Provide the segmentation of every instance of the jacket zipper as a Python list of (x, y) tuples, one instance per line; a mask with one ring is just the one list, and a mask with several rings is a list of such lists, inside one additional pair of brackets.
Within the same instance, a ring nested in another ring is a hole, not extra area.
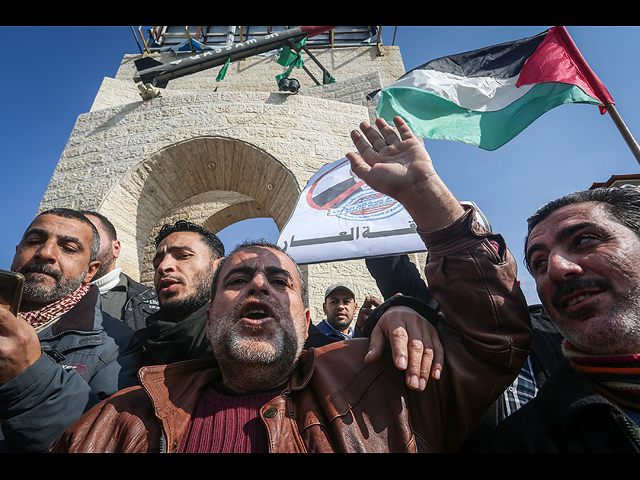
[(638, 427), (633, 425), (629, 419), (623, 414), (622, 419), (623, 425), (632, 441), (636, 449), (640, 450), (640, 438), (638, 435)]

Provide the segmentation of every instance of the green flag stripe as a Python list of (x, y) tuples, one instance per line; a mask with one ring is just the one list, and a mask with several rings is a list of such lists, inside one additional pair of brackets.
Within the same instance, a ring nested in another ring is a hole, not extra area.
[(416, 135), (424, 138), (450, 140), (466, 143), (488, 150), (495, 150), (512, 139), (544, 113), (562, 104), (579, 103), (602, 105), (600, 101), (588, 95), (575, 85), (556, 83), (542, 83), (536, 85), (525, 95), (501, 110), (489, 112), (477, 112), (462, 108), (451, 102), (431, 93), (412, 87), (391, 87), (382, 90), (382, 96), (377, 108), (377, 115), (390, 123), (396, 114), (404, 119)]

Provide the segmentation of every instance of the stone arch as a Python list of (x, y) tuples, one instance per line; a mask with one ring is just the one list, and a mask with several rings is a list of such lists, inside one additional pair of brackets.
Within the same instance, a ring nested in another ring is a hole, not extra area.
[(136, 246), (123, 251), (117, 263), (127, 275), (149, 285), (152, 279), (150, 261), (155, 251), (154, 239), (160, 227), (165, 223), (171, 223), (182, 218), (204, 226), (215, 233), (237, 221), (260, 217), (271, 217), (279, 229), (283, 228), (293, 209), (301, 189), (293, 173), (274, 157), (256, 146), (238, 139), (219, 136), (204, 136), (183, 141), (164, 148), (139, 163), (114, 185), (98, 210), (111, 219), (123, 244)]

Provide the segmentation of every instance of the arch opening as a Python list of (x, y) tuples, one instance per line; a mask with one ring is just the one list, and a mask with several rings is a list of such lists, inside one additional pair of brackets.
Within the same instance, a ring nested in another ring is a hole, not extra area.
[(239, 222), (254, 218), (271, 219), (278, 230), (282, 228), (292, 212), (301, 189), (291, 171), (270, 154), (251, 144), (235, 138), (209, 136), (195, 138), (166, 147), (142, 161), (116, 183), (98, 210), (112, 219), (122, 244), (136, 247), (124, 249), (117, 263), (126, 274), (144, 283), (150, 284), (153, 277), (151, 261), (155, 252), (155, 237), (163, 224), (183, 219), (202, 225), (215, 233)]

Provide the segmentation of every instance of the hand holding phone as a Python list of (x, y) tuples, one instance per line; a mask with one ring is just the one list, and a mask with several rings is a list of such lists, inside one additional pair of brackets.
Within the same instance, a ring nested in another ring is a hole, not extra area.
[(18, 312), (24, 284), (24, 276), (18, 273), (0, 270), (0, 319), (0, 386), (10, 381), (38, 360), (42, 353), (36, 330), (23, 318), (18, 316)]
[(22, 297), (24, 282), (24, 276), (19, 273), (10, 271), (0, 270), (0, 306), (8, 309), (12, 313), (17, 316)]

